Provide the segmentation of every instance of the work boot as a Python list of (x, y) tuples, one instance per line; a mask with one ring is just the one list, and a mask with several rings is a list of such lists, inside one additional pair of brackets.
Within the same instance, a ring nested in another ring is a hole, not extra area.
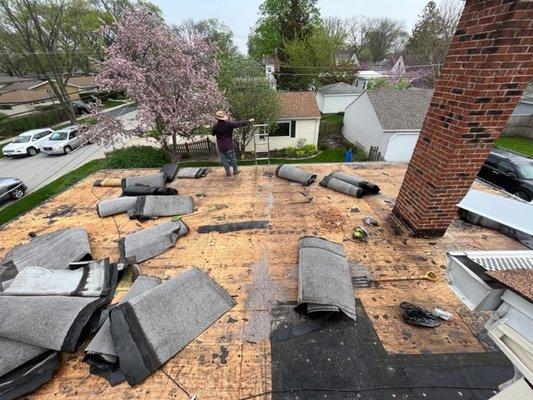
[(230, 170), (226, 170), (226, 176), (230, 177), (231, 175), (231, 174)]
[(241, 173), (241, 171), (239, 170), (234, 170), (233, 174), (236, 175)]

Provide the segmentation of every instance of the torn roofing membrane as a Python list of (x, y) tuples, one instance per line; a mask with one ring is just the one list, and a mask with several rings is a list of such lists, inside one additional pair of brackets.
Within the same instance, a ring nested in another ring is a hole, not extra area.
[(136, 201), (135, 206), (128, 210), (128, 215), (131, 220), (136, 218), (143, 219), (158, 217), (171, 216), (189, 214), (194, 211), (194, 205), (192, 196), (176, 196), (138, 196)]
[(54, 351), (47, 351), (6, 374), (0, 378), (0, 400), (11, 400), (23, 395), (31, 392), (52, 379), (54, 373), (59, 367), (59, 360), (58, 353)]
[(161, 186), (162, 187), (148, 186), (137, 185), (135, 186), (127, 186), (123, 188), (122, 196), (136, 196), (157, 195), (162, 196), (177, 195), (178, 191), (174, 188), (169, 188)]
[(76, 265), (77, 269), (61, 270), (53, 270), (37, 266), (28, 266), (23, 270), (10, 282), (8, 287), (2, 292), (0, 289), (0, 295), (24, 295), (33, 296), (52, 295), (75, 296), (87, 296), (92, 297), (107, 296), (111, 288), (109, 260), (105, 260), (88, 262), (82, 265)]
[(183, 221), (168, 221), (130, 234), (119, 240), (119, 248), (122, 260), (133, 263), (137, 263), (142, 262), (163, 253), (174, 245), (179, 237), (186, 235), (190, 231)]
[(325, 176), (320, 183), (320, 186), (326, 187), (333, 190), (355, 197), (360, 198), (365, 194), (366, 194), (365, 190), (357, 186), (348, 183), (330, 176)]
[(177, 163), (168, 163), (164, 165), (163, 166), (160, 171), (163, 175), (166, 183), (173, 181), (175, 177), (179, 167)]
[(332, 312), (342, 312), (347, 316), (355, 321), (356, 317), (352, 280), (350, 273), (350, 267), (346, 258), (343, 246), (319, 237), (307, 236), (300, 239), (299, 252), (298, 291), (298, 303), (296, 310), (308, 316)]
[(193, 268), (177, 276), (112, 309), (110, 314), (112, 339), (119, 359), (120, 368), (131, 386), (137, 385), (210, 326), (236, 304), (232, 297), (219, 285), (198, 268)]
[(0, 336), (36, 346), (54, 350), (71, 352), (75, 351), (82, 331), (95, 311), (109, 302), (113, 296), (117, 281), (117, 271), (115, 263), (108, 266), (109, 273), (105, 274), (109, 282), (105, 286), (109, 289), (102, 292), (102, 297), (94, 297), (47, 295), (36, 296), (4, 295), (0, 296)]
[(162, 172), (160, 172), (152, 175), (136, 176), (124, 178), (122, 180), (122, 187), (124, 188), (128, 187), (141, 186), (160, 187), (164, 187), (166, 182), (165, 178), (165, 174)]
[[(109, 318), (107, 318), (85, 350), (87, 354), (84, 359), (91, 367), (91, 373), (105, 377), (113, 385), (123, 382), (125, 378), (118, 368), (118, 360), (111, 334), (111, 326)], [(139, 276), (119, 303), (122, 304), (138, 296), (161, 283), (160, 279), (156, 277), (146, 276)]]
[(2, 377), (6, 374), (22, 365), (49, 350), (48, 349), (32, 345), (15, 340), (2, 337), (0, 337), (0, 383)]
[(180, 168), (177, 173), (177, 178), (180, 179), (197, 179), (206, 176), (210, 170), (209, 168), (203, 167), (187, 167), (183, 168)]
[[(39, 266), (51, 269), (67, 269), (71, 262), (79, 261), (85, 259), (90, 259), (91, 255), (89, 241), (87, 233), (84, 229), (78, 228), (67, 228), (32, 238), (28, 243), (14, 247), (4, 257), (2, 264), (13, 261), (18, 271), (20, 271), (28, 266)], [(0, 266), (0, 277), (2, 274), (2, 266)]]
[(215, 232), (222, 233), (234, 232), (235, 231), (253, 229), (270, 229), (269, 221), (261, 220), (259, 221), (248, 221), (228, 223), (224, 224), (212, 225), (207, 225), (198, 227), (197, 232), (202, 234), (205, 233)]
[(124, 213), (133, 208), (134, 208), (137, 201), (137, 197), (133, 196), (132, 197), (124, 196), (124, 197), (105, 199), (101, 201), (97, 204), (97, 212), (100, 217), (105, 217), (122, 213)]
[(459, 208), (466, 210), (511, 228), (529, 235), (533, 235), (533, 205), (531, 204), (471, 189), (458, 205)]
[(299, 168), (291, 165), (282, 164), (277, 167), (275, 172), (278, 177), (300, 183), (306, 186), (311, 184), (317, 179), (317, 175)]

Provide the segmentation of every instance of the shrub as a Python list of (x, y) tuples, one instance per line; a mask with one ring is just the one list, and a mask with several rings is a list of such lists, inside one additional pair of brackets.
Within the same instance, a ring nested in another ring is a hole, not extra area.
[(171, 162), (170, 154), (165, 150), (161, 148), (156, 148), (149, 146), (132, 146), (115, 150), (106, 154), (105, 165), (106, 168), (153, 168), (160, 167), (167, 163)]
[(289, 147), (278, 150), (279, 157), (291, 158), (306, 157), (315, 154), (317, 150), (316, 146), (312, 144), (307, 144), (299, 148)]
[(63, 109), (59, 108), (30, 114), (2, 119), (0, 123), (0, 137), (9, 138), (27, 130), (41, 128), (51, 126), (59, 123), (68, 119), (68, 115)]

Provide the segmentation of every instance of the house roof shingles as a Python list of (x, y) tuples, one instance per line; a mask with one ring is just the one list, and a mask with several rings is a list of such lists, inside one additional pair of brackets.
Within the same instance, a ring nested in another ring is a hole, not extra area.
[(318, 88), (317, 91), (323, 94), (359, 94), (363, 92), (362, 88), (342, 82), (328, 85)]
[(96, 76), (92, 76), (89, 75), (85, 76), (74, 76), (69, 78), (68, 83), (79, 87), (91, 87), (95, 86), (95, 80)]
[(21, 103), (36, 102), (44, 100), (50, 98), (50, 95), (44, 91), (30, 90), (16, 90), (0, 94), (0, 104), (16, 104)]
[(366, 92), (381, 124), (384, 130), (421, 130), (433, 93), (433, 89), (410, 89), (408, 90), (378, 90)]
[(320, 112), (316, 101), (315, 94), (309, 91), (307, 92), (279, 92), (282, 107), (281, 108), (280, 118), (320, 118)]

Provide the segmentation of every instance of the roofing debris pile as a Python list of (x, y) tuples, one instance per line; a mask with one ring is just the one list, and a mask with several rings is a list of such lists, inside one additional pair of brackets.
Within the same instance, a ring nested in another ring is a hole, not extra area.
[[(8, 253), (0, 265), (0, 399), (11, 399), (32, 391), (52, 378), (54, 373), (59, 368), (58, 351), (75, 352), (86, 335), (96, 333), (86, 349), (85, 361), (89, 363), (91, 373), (105, 377), (112, 385), (126, 381), (133, 386), (140, 383), (236, 304), (226, 291), (199, 269), (193, 268), (164, 282), (154, 277), (138, 276), (119, 305), (106, 309), (113, 298), (122, 272), (133, 263), (141, 262), (163, 252), (175, 244), (177, 238), (189, 232), (184, 223), (170, 221), (126, 236), (120, 243), (121, 256), (126, 263), (110, 263), (108, 259), (92, 261), (87, 232), (80, 228), (65, 229), (33, 238), (29, 243), (15, 247)], [(162, 312), (161, 303), (167, 306)]]
[[(379, 186), (365, 180), (361, 177), (357, 175), (350, 175), (337, 171), (335, 171), (324, 177), (320, 183), (321, 186), (355, 197), (360, 198), (367, 194), (378, 194), (380, 190)], [(299, 183), (305, 186), (310, 185), (316, 181), (317, 175), (310, 172), (294, 166), (281, 164), (283, 165), (278, 166), (275, 172), (276, 176), (281, 178)]]

